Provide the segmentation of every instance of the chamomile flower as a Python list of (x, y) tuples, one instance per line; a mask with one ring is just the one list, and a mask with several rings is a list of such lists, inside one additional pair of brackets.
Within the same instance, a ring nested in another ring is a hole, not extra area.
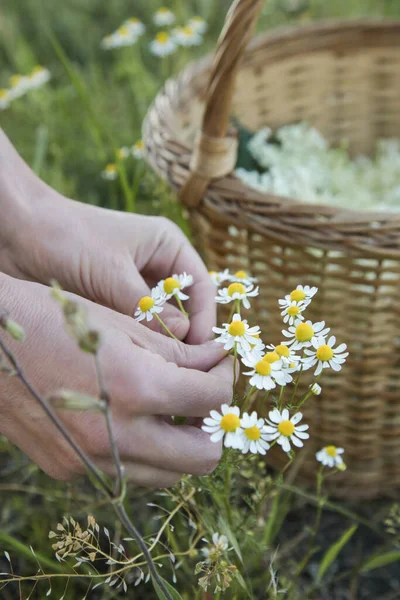
[(251, 386), (253, 386), (260, 390), (270, 390), (275, 388), (277, 383), (283, 386), (292, 381), (292, 377), (282, 371), (282, 360), (274, 360), (275, 357), (265, 355), (260, 358), (260, 353), (256, 350), (246, 354), (242, 359), (243, 364), (251, 369), (251, 371), (242, 373), (251, 377), (249, 382)]
[(253, 284), (258, 282), (257, 278), (251, 277), (247, 274), (247, 272), (243, 270), (240, 270), (235, 272), (235, 273), (230, 275), (230, 280), (233, 282), (237, 282), (241, 283), (246, 286)]
[(279, 303), (282, 308), (288, 307), (288, 303), (296, 302), (298, 303), (302, 301), (306, 308), (311, 302), (318, 290), (318, 287), (314, 287), (298, 285), (290, 294), (286, 295), (284, 299), (280, 299)]
[(214, 285), (218, 286), (222, 283), (229, 280), (230, 276), (229, 271), (230, 270), (226, 269), (225, 270), (221, 272), (213, 271), (209, 271), (209, 274), (211, 279), (214, 284)]
[(265, 423), (264, 419), (258, 417), (257, 413), (254, 410), (251, 415), (244, 413), (241, 420), (241, 428), (240, 437), (242, 444), (242, 453), (245, 454), (249, 452), (253, 454), (260, 454), (265, 455), (270, 446), (267, 441), (267, 434), (265, 430)]
[(241, 320), (241, 316), (238, 314), (234, 314), (233, 317), (232, 322), (223, 324), (223, 328), (213, 327), (213, 332), (218, 334), (221, 336), (214, 339), (216, 342), (224, 344), (224, 350), (232, 350), (235, 346), (239, 355), (243, 356), (252, 349), (252, 346), (257, 346), (259, 343), (259, 338), (260, 330), (259, 326), (249, 327), (247, 320)]
[(150, 296), (144, 296), (139, 300), (138, 307), (134, 315), (135, 320), (138, 322), (145, 320), (148, 322), (152, 320), (154, 316), (154, 313), (158, 314), (162, 312), (164, 305), (166, 302), (166, 295), (160, 292), (157, 288), (153, 288)]
[(270, 351), (278, 355), (279, 359), (280, 359), (285, 367), (289, 367), (293, 368), (294, 364), (299, 364), (301, 360), (301, 357), (297, 355), (293, 352), (293, 349), (284, 344), (275, 345), (271, 345), (266, 346)]
[(29, 78), (21, 75), (16, 74), (16, 75), (11, 76), (9, 83), (10, 84), (9, 95), (12, 100), (20, 97), (25, 94), (30, 87)]
[(311, 341), (311, 349), (304, 349), (305, 358), (302, 359), (303, 365), (303, 369), (307, 370), (317, 365), (314, 375), (316, 376), (320, 374), (324, 368), (331, 368), (335, 371), (340, 371), (349, 353), (345, 351), (347, 347), (344, 343), (340, 344), (336, 349), (334, 347), (336, 340), (335, 336), (331, 336), (327, 341), (322, 335), (317, 337), (313, 337)]
[(137, 35), (134, 34), (129, 26), (123, 25), (118, 28), (114, 34), (113, 33), (114, 48), (126, 46), (130, 46), (136, 43), (137, 39)]
[(117, 166), (115, 163), (108, 163), (102, 172), (101, 175), (104, 179), (111, 181), (116, 179), (118, 175), (118, 171)]
[(130, 153), (130, 149), (128, 147), (124, 146), (122, 147), (117, 149), (116, 154), (118, 159), (120, 160), (124, 160), (129, 157)]
[(224, 438), (224, 446), (229, 448), (240, 449), (242, 448), (242, 442), (239, 436), (241, 430), (240, 411), (239, 407), (235, 406), (230, 406), (224, 403), (221, 407), (221, 413), (215, 410), (210, 411), (210, 417), (206, 417), (203, 421), (202, 429), (206, 432), (211, 434), (210, 439), (211, 441), (216, 443)]
[(292, 442), (294, 446), (301, 447), (304, 445), (302, 440), (309, 439), (309, 434), (305, 431), (310, 427), (307, 425), (296, 425), (302, 420), (302, 413), (299, 412), (295, 414), (289, 419), (289, 413), (288, 409), (283, 409), (282, 413), (278, 409), (274, 409), (269, 412), (269, 419), (266, 420), (265, 432), (269, 435), (267, 437), (268, 441), (277, 440), (277, 442), (282, 448), (284, 452), (289, 452), (291, 448), (290, 442)]
[(139, 160), (144, 158), (144, 143), (142, 139), (139, 139), (131, 148), (131, 150), (132, 154), (135, 159)]
[(176, 18), (173, 12), (169, 9), (165, 7), (162, 7), (155, 12), (153, 16), (153, 20), (154, 24), (158, 27), (162, 27), (171, 25), (175, 22)]
[(142, 35), (145, 31), (145, 25), (137, 18), (132, 17), (126, 20), (123, 24), (124, 27), (128, 28), (133, 36), (138, 36)]
[(185, 272), (182, 274), (174, 274), (173, 276), (159, 282), (157, 286), (162, 293), (165, 293), (167, 300), (171, 299), (173, 296), (181, 300), (186, 300), (190, 297), (183, 293), (182, 290), (192, 285), (193, 283), (193, 277)]
[(7, 89), (0, 89), (0, 110), (2, 110), (6, 109), (9, 105), (11, 100), (9, 92)]
[(242, 283), (236, 282), (230, 284), (227, 288), (224, 288), (218, 291), (218, 294), (215, 299), (216, 302), (222, 304), (226, 304), (231, 302), (240, 301), (246, 309), (250, 309), (250, 302), (248, 298), (256, 297), (259, 293), (259, 287), (255, 288), (252, 284), (246, 287)]
[(29, 82), (30, 88), (34, 89), (40, 87), (49, 81), (51, 77), (51, 73), (48, 69), (39, 65), (34, 68), (29, 76)]
[(303, 302), (299, 302), (293, 301), (289, 305), (285, 307), (281, 314), (284, 318), (284, 323), (289, 323), (289, 325), (293, 325), (296, 320), (301, 321), (305, 320), (301, 313), (305, 310), (306, 306)]
[(322, 465), (327, 466), (331, 468), (335, 467), (339, 467), (343, 464), (343, 460), (341, 456), (344, 452), (344, 448), (338, 448), (332, 445), (325, 447), (316, 453), (316, 458)]
[(193, 28), (189, 26), (182, 27), (176, 28), (172, 31), (172, 34), (174, 39), (178, 45), (187, 47), (191, 46), (200, 45), (203, 40), (200, 34), (196, 32)]
[(287, 331), (283, 329), (282, 334), (288, 339), (284, 342), (287, 346), (291, 346), (291, 350), (298, 350), (310, 347), (311, 345), (312, 338), (316, 336), (325, 336), (329, 333), (330, 329), (325, 327), (325, 323), (324, 321), (313, 323), (309, 321), (304, 322), (296, 321), (294, 326), (290, 326)]
[(149, 47), (150, 51), (155, 55), (160, 57), (172, 54), (176, 51), (177, 47), (175, 40), (165, 31), (160, 31), (162, 32), (157, 33), (154, 39), (150, 42)]
[(195, 31), (199, 34), (201, 35), (203, 34), (207, 31), (208, 27), (207, 23), (202, 17), (198, 16), (193, 16), (195, 17), (190, 18), (188, 22), (188, 25)]

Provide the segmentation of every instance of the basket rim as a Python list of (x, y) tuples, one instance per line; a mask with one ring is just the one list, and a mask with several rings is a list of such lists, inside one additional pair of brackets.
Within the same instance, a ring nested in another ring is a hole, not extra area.
[[(367, 226), (370, 231), (376, 228), (382, 233), (397, 229), (400, 224), (400, 213), (388, 210), (357, 210), (341, 206), (333, 206), (321, 203), (309, 203), (293, 198), (260, 192), (249, 187), (236, 176), (233, 171), (224, 177), (211, 181), (202, 202), (203, 207), (209, 194), (213, 192), (224, 196), (224, 190), (234, 187), (236, 200), (239, 204), (252, 204), (259, 207), (272, 206), (272, 214), (278, 207), (287, 208), (294, 207), (306, 217), (322, 218), (321, 227), (325, 218), (329, 219), (328, 225), (345, 226), (352, 224), (356, 226)], [(364, 43), (368, 33), (375, 32), (378, 38), (382, 31), (391, 32), (389, 43), (380, 36), (380, 43), (371, 43), (371, 46), (394, 46), (395, 39), (400, 47), (400, 19), (362, 17), (354, 19), (326, 19), (303, 25), (286, 25), (260, 33), (252, 39), (245, 52), (239, 71), (246, 63), (249, 56), (259, 49), (278, 47), (282, 56), (282, 44), (289, 41), (311, 38), (310, 51), (332, 48), (332, 38), (328, 34), (337, 34), (340, 27), (340, 35), (346, 34), (350, 38), (355, 49), (369, 46), (360, 42), (360, 36), (354, 36), (355, 32), (359, 32), (363, 37)], [(153, 125), (156, 122), (166, 147), (171, 143), (175, 150), (179, 148), (180, 157), (179, 162), (180, 166), (189, 171), (189, 163), (193, 148), (177, 138), (172, 121), (166, 122), (157, 118), (159, 107), (168, 105), (170, 114), (176, 114), (179, 103), (177, 99), (182, 91), (190, 88), (199, 76), (206, 75), (209, 70), (213, 54), (211, 53), (190, 63), (176, 76), (168, 80), (152, 102), (143, 123), (143, 137), (145, 141), (152, 137)], [(154, 169), (161, 171), (152, 153), (155, 149), (146, 143), (147, 157)], [(385, 256), (391, 253), (388, 247), (380, 248), (375, 246), (369, 249), (374, 253), (381, 250)], [(197, 89), (192, 95), (192, 99), (201, 98)], [(369, 248), (363, 246), (363, 252)]]

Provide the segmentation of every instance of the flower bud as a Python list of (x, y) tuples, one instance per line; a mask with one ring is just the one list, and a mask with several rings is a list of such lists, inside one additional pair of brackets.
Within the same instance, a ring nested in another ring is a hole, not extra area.
[(344, 471), (347, 469), (347, 465), (343, 462), (338, 464), (337, 463), (336, 467), (338, 470), (343, 472)]
[(18, 341), (22, 341), (24, 337), (25, 333), (23, 328), (16, 322), (10, 319), (5, 316), (1, 317), (0, 315), (0, 327), (10, 335), (14, 340)]
[(95, 397), (68, 390), (61, 390), (49, 398), (54, 408), (58, 408), (74, 410), (96, 410), (101, 411), (106, 407), (103, 401)]
[(95, 354), (98, 350), (100, 346), (101, 338), (99, 332), (92, 330), (88, 330), (84, 335), (80, 337), (79, 342), (79, 346), (82, 350), (91, 354)]
[(309, 385), (311, 391), (313, 395), (317, 395), (317, 396), (321, 394), (322, 389), (320, 385), (316, 383)]

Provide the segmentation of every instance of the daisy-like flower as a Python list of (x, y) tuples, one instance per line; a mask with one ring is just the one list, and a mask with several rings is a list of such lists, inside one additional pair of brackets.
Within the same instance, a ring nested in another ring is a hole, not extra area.
[(322, 465), (327, 466), (331, 468), (335, 467), (339, 467), (343, 464), (343, 460), (341, 456), (344, 452), (344, 448), (338, 448), (332, 445), (325, 447), (316, 453), (316, 458)]
[(135, 320), (138, 322), (145, 320), (148, 322), (152, 320), (154, 316), (154, 313), (158, 314), (162, 312), (164, 305), (166, 301), (166, 295), (160, 292), (159, 288), (153, 288), (150, 296), (144, 296), (139, 300), (138, 307), (134, 315)]
[(182, 274), (174, 274), (173, 276), (159, 282), (157, 286), (162, 293), (165, 293), (167, 301), (173, 297), (173, 296), (180, 300), (186, 300), (190, 297), (183, 293), (182, 290), (192, 285), (193, 283), (193, 277), (185, 272)]
[(178, 45), (187, 47), (192, 46), (199, 45), (202, 43), (203, 39), (199, 33), (195, 31), (192, 27), (188, 26), (183, 27), (175, 28), (172, 33), (174, 39)]
[(279, 303), (283, 309), (289, 304), (293, 302), (302, 302), (306, 307), (311, 303), (312, 299), (317, 292), (319, 288), (314, 287), (298, 285), (290, 294), (286, 295), (283, 300), (279, 300)]
[(124, 146), (116, 150), (116, 152), (117, 158), (120, 160), (124, 160), (129, 157), (130, 153), (130, 149), (128, 147)]
[(114, 48), (133, 45), (137, 40), (137, 35), (134, 34), (129, 26), (123, 25), (119, 27), (113, 35)]
[(118, 171), (117, 166), (115, 163), (108, 163), (104, 169), (101, 174), (104, 179), (111, 181), (116, 179), (118, 175)]
[(284, 323), (289, 323), (289, 325), (293, 325), (296, 320), (301, 321), (305, 320), (301, 313), (305, 310), (306, 306), (303, 302), (299, 302), (293, 301), (289, 305), (285, 307), (281, 314), (284, 318)]
[(162, 31), (156, 34), (155, 39), (150, 42), (149, 47), (150, 51), (155, 55), (160, 57), (172, 54), (176, 51), (177, 47), (175, 40), (165, 31)]
[(293, 368), (294, 365), (300, 363), (301, 359), (298, 355), (295, 354), (291, 348), (284, 344), (274, 345), (271, 344), (266, 347), (273, 353), (277, 354), (279, 358), (282, 362), (285, 367), (289, 367)]
[(212, 271), (208, 271), (211, 279), (215, 286), (219, 286), (222, 283), (229, 280), (230, 274), (229, 276), (229, 271), (230, 270), (226, 269), (222, 272)]
[(34, 68), (29, 76), (29, 80), (30, 88), (38, 88), (40, 87), (49, 81), (51, 77), (51, 73), (48, 69), (39, 65)]
[(195, 31), (199, 34), (201, 35), (203, 34), (207, 31), (208, 27), (207, 23), (202, 17), (198, 16), (193, 16), (195, 17), (190, 18), (188, 22), (188, 25)]
[(297, 447), (303, 447), (303, 440), (308, 439), (310, 435), (305, 431), (310, 427), (307, 425), (296, 425), (302, 420), (302, 413), (299, 412), (295, 414), (289, 419), (289, 411), (285, 408), (281, 413), (277, 408), (269, 412), (269, 419), (266, 420), (267, 424), (265, 430), (268, 435), (267, 439), (270, 441), (277, 440), (277, 442), (285, 452), (289, 452), (291, 448), (290, 441)]
[(287, 339), (285, 343), (287, 346), (291, 346), (292, 351), (310, 347), (311, 345), (312, 338), (316, 336), (326, 336), (329, 332), (331, 328), (325, 328), (325, 322), (323, 321), (315, 323), (308, 321), (304, 322), (296, 321), (294, 326), (290, 326), (287, 331), (283, 329), (282, 333)]
[(340, 344), (336, 349), (334, 347), (336, 340), (335, 336), (331, 336), (327, 341), (322, 335), (317, 337), (313, 337), (311, 341), (312, 349), (305, 349), (303, 353), (307, 356), (302, 359), (303, 365), (303, 369), (307, 370), (317, 365), (314, 375), (316, 376), (320, 374), (324, 368), (331, 368), (335, 371), (340, 371), (349, 353), (345, 351), (347, 347), (344, 343)]
[(137, 36), (138, 36), (142, 35), (145, 31), (145, 25), (137, 18), (128, 18), (123, 24), (123, 26), (129, 29), (132, 35)]
[(309, 386), (309, 387), (312, 394), (317, 396), (321, 394), (322, 390), (321, 386), (317, 383), (314, 383)]
[(282, 360), (275, 360), (275, 357), (270, 354), (260, 357), (260, 353), (256, 350), (248, 353), (242, 358), (242, 363), (252, 370), (243, 374), (251, 377), (249, 382), (251, 386), (253, 386), (260, 390), (270, 390), (275, 388), (277, 383), (283, 386), (292, 381), (292, 377), (282, 371)]
[(257, 413), (254, 410), (251, 415), (244, 413), (241, 420), (241, 429), (240, 436), (242, 443), (242, 453), (245, 454), (249, 452), (253, 454), (260, 454), (265, 455), (270, 446), (267, 441), (267, 434), (265, 430), (265, 423), (264, 419), (258, 417)]
[(235, 406), (230, 406), (224, 403), (221, 407), (221, 414), (215, 410), (210, 411), (210, 417), (206, 417), (203, 421), (202, 429), (206, 432), (211, 434), (210, 439), (211, 441), (216, 443), (224, 438), (224, 446), (229, 448), (240, 449), (242, 448), (242, 441), (240, 437), (241, 428), (240, 413), (239, 407)]
[(208, 546), (201, 549), (202, 553), (206, 559), (205, 562), (208, 563), (213, 562), (219, 558), (223, 552), (227, 551), (229, 546), (227, 537), (218, 533), (214, 533), (212, 537), (212, 546), (205, 538), (203, 541), (207, 542)]
[(144, 158), (144, 143), (142, 139), (140, 139), (136, 141), (136, 142), (131, 148), (131, 150), (132, 154), (135, 159), (139, 160)]
[(114, 45), (115, 34), (107, 34), (102, 40), (100, 46), (105, 50), (113, 49)]
[(9, 105), (11, 100), (10, 95), (7, 89), (0, 89), (0, 110), (2, 110), (6, 109)]
[(9, 81), (10, 87), (9, 92), (10, 99), (15, 99), (25, 94), (30, 87), (29, 78), (21, 75), (16, 74), (11, 77)]
[(250, 304), (249, 297), (254, 297), (258, 296), (259, 292), (259, 287), (255, 288), (252, 284), (246, 287), (242, 283), (236, 282), (230, 284), (227, 288), (224, 288), (218, 291), (218, 296), (216, 296), (215, 301), (218, 303), (225, 304), (239, 300), (245, 308), (250, 309)]
[(247, 274), (247, 272), (243, 270), (239, 270), (230, 276), (230, 280), (234, 282), (238, 282), (241, 283), (246, 286), (253, 284), (258, 282), (257, 278), (251, 277)]
[(162, 27), (171, 25), (175, 22), (176, 18), (173, 12), (169, 9), (165, 7), (162, 7), (155, 12), (153, 16), (153, 21), (157, 27)]
[(257, 346), (259, 343), (260, 328), (257, 326), (249, 327), (247, 320), (241, 320), (241, 316), (238, 314), (234, 314), (231, 324), (225, 323), (223, 324), (223, 328), (213, 327), (213, 332), (218, 334), (221, 336), (214, 339), (216, 342), (224, 344), (224, 350), (230, 350), (236, 346), (237, 353), (242, 356), (251, 351), (252, 347)]

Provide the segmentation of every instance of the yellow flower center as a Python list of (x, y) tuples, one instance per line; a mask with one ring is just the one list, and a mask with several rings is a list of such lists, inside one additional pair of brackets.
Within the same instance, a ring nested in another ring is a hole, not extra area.
[(242, 279), (246, 279), (248, 277), (246, 272), (242, 270), (239, 270), (233, 275), (237, 278)]
[(262, 359), (270, 364), (271, 364), (281, 359), (276, 351), (272, 351), (265, 354), (264, 358)]
[(129, 18), (127, 22), (131, 24), (136, 24), (140, 23), (140, 20), (137, 18)]
[(304, 291), (297, 289), (296, 289), (292, 291), (290, 295), (290, 300), (293, 301), (299, 302), (305, 299), (306, 297), (306, 295)]
[(168, 294), (172, 294), (176, 289), (180, 290), (181, 286), (178, 280), (174, 278), (170, 277), (164, 281), (164, 291)]
[(155, 38), (158, 43), (163, 44), (167, 43), (168, 39), (169, 41), (169, 37), (168, 33), (164, 32), (158, 32)]
[(255, 366), (255, 369), (256, 373), (262, 376), (269, 376), (271, 372), (271, 366), (269, 362), (264, 358), (257, 362)]
[(31, 73), (33, 74), (42, 72), (45, 69), (40, 65), (38, 65), (34, 67)]
[(0, 98), (4, 98), (8, 96), (8, 93), (6, 89), (0, 89)]
[(138, 140), (135, 144), (135, 149), (142, 150), (144, 146), (143, 140)]
[(335, 446), (332, 445), (330, 446), (325, 447), (325, 451), (328, 455), (328, 456), (332, 457), (336, 457), (337, 455), (337, 450)]
[(191, 20), (197, 23), (197, 22), (199, 23), (203, 23), (204, 21), (204, 19), (202, 17), (198, 16), (193, 16)]
[(289, 366), (289, 368), (294, 368), (296, 365), (296, 363), (292, 362), (294, 363), (290, 363)]
[(211, 277), (211, 275), (215, 275), (218, 273), (215, 271), (210, 271), (208, 272)]
[(289, 420), (284, 420), (280, 422), (278, 426), (278, 430), (281, 434), (282, 435), (286, 437), (290, 437), (293, 433), (295, 428), (294, 424)]
[(228, 330), (229, 334), (235, 337), (238, 336), (242, 336), (244, 335), (246, 330), (245, 325), (242, 321), (238, 320), (236, 321), (232, 321), (230, 325), (228, 326)]
[(149, 297), (150, 296), (145, 296), (140, 299), (139, 303), (139, 307), (142, 312), (146, 312), (152, 308), (153, 308), (155, 303), (153, 298)]
[(12, 75), (10, 79), (10, 83), (11, 87), (16, 87), (21, 81), (22, 77), (19, 75)]
[(110, 174), (116, 172), (116, 168), (115, 164), (109, 164), (105, 166), (105, 171)]
[(255, 426), (244, 429), (245, 434), (248, 439), (254, 441), (255, 441), (259, 440), (261, 436), (261, 432), (259, 428), (255, 425)]
[(187, 26), (183, 28), (182, 31), (186, 36), (192, 36), (193, 34), (193, 29), (189, 26)]
[(228, 294), (231, 298), (232, 297), (234, 293), (244, 294), (246, 291), (246, 290), (243, 284), (239, 283), (233, 283), (229, 285), (228, 290)]
[(290, 350), (286, 345), (282, 344), (281, 345), (277, 345), (275, 348), (275, 350), (279, 356), (289, 357), (290, 353)]
[(156, 12), (159, 14), (165, 14), (170, 12), (169, 8), (163, 7), (161, 8)]
[(127, 27), (123, 26), (118, 29), (118, 33), (123, 36), (125, 36), (129, 35), (129, 29)]
[(287, 311), (290, 316), (296, 316), (299, 312), (299, 308), (296, 306), (290, 306)]
[(307, 342), (311, 340), (314, 335), (314, 331), (310, 324), (304, 323), (300, 323), (296, 328), (295, 335), (296, 339), (300, 342)]
[(229, 432), (234, 432), (240, 425), (240, 421), (239, 417), (234, 414), (230, 413), (228, 413), (221, 419), (220, 426), (224, 431)]
[(318, 349), (316, 353), (316, 357), (321, 361), (327, 361), (331, 360), (334, 354), (333, 350), (327, 345), (321, 345)]

